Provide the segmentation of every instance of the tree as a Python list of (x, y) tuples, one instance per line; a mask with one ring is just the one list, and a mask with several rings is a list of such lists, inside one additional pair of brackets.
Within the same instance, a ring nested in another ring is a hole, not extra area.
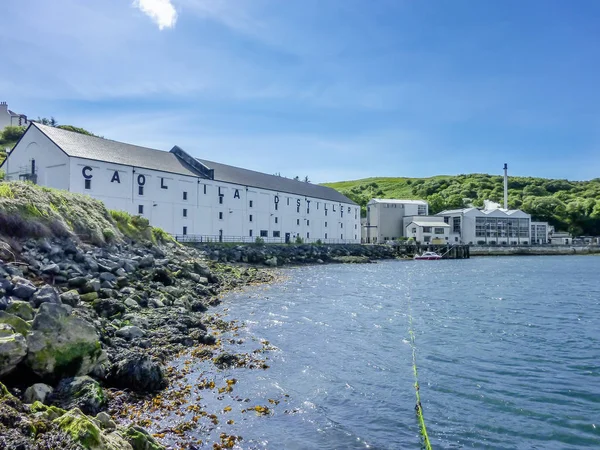
[(443, 197), (438, 193), (430, 195), (426, 198), (429, 204), (429, 213), (433, 215), (438, 213), (446, 209), (446, 205)]
[(25, 127), (19, 126), (6, 126), (0, 134), (0, 144), (5, 144), (12, 143), (20, 139), (20, 137), (25, 133)]

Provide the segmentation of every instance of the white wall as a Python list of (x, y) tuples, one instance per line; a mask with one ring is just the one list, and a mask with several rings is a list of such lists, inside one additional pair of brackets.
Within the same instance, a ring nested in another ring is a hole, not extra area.
[(31, 173), (32, 160), (35, 160), (35, 164), (38, 184), (55, 188), (69, 190), (69, 159), (67, 155), (48, 139), (36, 127), (31, 127), (11, 152), (2, 167), (8, 180), (19, 180), (19, 174)]
[[(429, 221), (426, 226), (431, 228), (431, 232), (424, 232), (425, 227), (412, 222), (407, 225), (405, 231), (405, 236), (411, 238), (421, 243), (425, 243), (432, 242), (437, 239), (441, 240), (445, 243), (449, 243), (450, 229), (443, 221), (439, 223), (439, 217), (437, 222)], [(426, 239), (428, 236), (429, 240)]]

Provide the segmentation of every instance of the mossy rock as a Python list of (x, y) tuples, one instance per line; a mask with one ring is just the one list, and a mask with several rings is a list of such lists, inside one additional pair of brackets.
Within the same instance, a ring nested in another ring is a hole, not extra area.
[(131, 446), (123, 437), (120, 433), (116, 432), (103, 434), (99, 427), (95, 424), (93, 419), (83, 414), (79, 409), (74, 408), (52, 422), (65, 432), (74, 440), (79, 443), (85, 448), (89, 450), (133, 450)]
[(97, 299), (98, 299), (98, 293), (96, 292), (89, 292), (89, 293), (81, 295), (80, 298), (81, 301), (87, 303), (92, 302)]
[(26, 321), (33, 320), (35, 314), (33, 309), (30, 303), (25, 301), (13, 301), (7, 306), (6, 312), (17, 316)]
[(0, 399), (9, 398), (14, 398), (14, 397), (8, 390), (4, 384), (0, 382)]
[(13, 314), (4, 311), (0, 311), (0, 323), (4, 323), (8, 324), (14, 328), (16, 332), (21, 334), (26, 337), (31, 329), (31, 325), (21, 318)]
[(39, 401), (35, 401), (30, 408), (31, 412), (36, 413), (43, 413), (46, 419), (52, 421), (62, 416), (67, 413), (64, 409), (54, 406), (49, 406), (45, 405)]
[(140, 427), (132, 425), (125, 429), (123, 434), (125, 438), (133, 448), (133, 450), (163, 450), (166, 448), (161, 445), (144, 429)]

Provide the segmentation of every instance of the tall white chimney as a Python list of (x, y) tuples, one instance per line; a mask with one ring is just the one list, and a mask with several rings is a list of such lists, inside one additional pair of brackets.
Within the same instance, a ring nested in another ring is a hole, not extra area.
[(507, 165), (505, 162), (504, 167), (504, 209), (508, 209), (508, 182)]

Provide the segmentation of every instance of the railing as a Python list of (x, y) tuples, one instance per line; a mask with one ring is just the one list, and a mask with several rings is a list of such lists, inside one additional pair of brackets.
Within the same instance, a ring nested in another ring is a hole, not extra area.
[(262, 237), (238, 236), (201, 235), (182, 234), (172, 235), (177, 242), (187, 243), (224, 243), (247, 244), (254, 243), (277, 244), (294, 244), (298, 243), (315, 244), (356, 244), (361, 243), (357, 240), (304, 238), (299, 243), (295, 238), (291, 237), (286, 241), (285, 237)]

